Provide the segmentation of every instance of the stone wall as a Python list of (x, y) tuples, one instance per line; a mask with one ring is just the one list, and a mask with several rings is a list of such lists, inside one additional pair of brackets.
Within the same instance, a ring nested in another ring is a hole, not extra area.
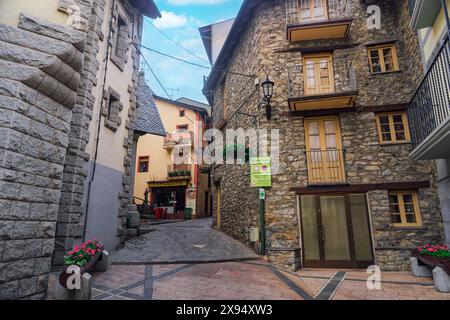
[[(214, 92), (213, 116), (215, 125), (219, 124), (221, 116), (225, 114), (224, 130), (236, 126), (246, 128), (254, 126), (252, 119), (233, 115), (239, 108), (258, 117), (261, 128), (280, 130), (280, 169), (278, 174), (273, 176), (273, 183), (266, 193), (266, 243), (269, 260), (276, 264), (294, 269), (300, 266), (300, 254), (299, 227), (296, 209), (296, 196), (291, 187), (308, 187), (303, 116), (290, 114), (288, 104), (288, 71), (302, 63), (302, 53), (317, 50), (332, 51), (335, 58), (352, 58), (354, 63), (358, 95), (357, 106), (359, 111), (339, 114), (343, 145), (345, 149), (345, 167), (349, 184), (378, 184), (384, 182), (404, 182), (431, 181), (431, 189), (421, 189), (419, 193), (423, 227), (415, 230), (396, 230), (388, 226), (389, 217), (387, 190), (370, 191), (369, 196), (376, 262), (385, 269), (406, 269), (406, 254), (412, 247), (425, 241), (437, 241), (442, 239), (442, 225), (434, 180), (436, 168), (433, 162), (414, 162), (409, 156), (411, 144), (379, 146), (374, 111), (373, 106), (387, 109), (408, 103), (421, 76), (420, 53), (415, 33), (409, 29), (409, 18), (407, 10), (407, 1), (376, 1), (382, 11), (382, 30), (367, 30), (366, 8), (362, 1), (351, 0), (353, 23), (347, 39), (306, 41), (299, 43), (289, 43), (286, 38), (284, 1), (265, 1), (253, 11), (253, 15), (228, 62), (228, 74), (217, 82)], [(250, 245), (248, 234), (248, 227), (258, 227), (257, 193), (249, 187), (249, 167), (221, 165), (213, 169), (213, 179), (220, 181), (222, 199), (221, 204), (221, 230)], [(401, 71), (391, 73), (374, 75), (369, 72), (367, 46), (388, 41), (395, 43)], [(272, 119), (268, 121), (259, 105), (260, 93), (254, 93), (253, 80), (244, 81), (232, 71), (256, 76), (263, 80), (268, 74), (275, 85), (272, 101)], [(214, 195), (214, 212), (216, 212), (216, 195)]]
[(76, 103), (76, 90), (79, 84), (85, 40), (85, 33), (22, 15), (17, 28), (0, 25), (0, 130), (2, 138), (0, 142), (0, 299), (27, 298), (41, 298), (45, 297), (54, 243), (64, 166), (68, 144), (72, 111)]
[(81, 17), (84, 22), (80, 27), (86, 32), (85, 52), (83, 58), (83, 64), (80, 74), (81, 81), (77, 91), (76, 102), (71, 115), (70, 129), (63, 174), (63, 182), (61, 188), (61, 196), (59, 204), (55, 246), (52, 263), (55, 267), (63, 265), (63, 256), (67, 250), (83, 237), (84, 225), (83, 215), (84, 211), (83, 200), (87, 175), (85, 164), (89, 159), (89, 154), (84, 151), (91, 136), (89, 129), (89, 124), (92, 119), (95, 98), (92, 93), (93, 88), (98, 84), (97, 75), (99, 64), (97, 57), (99, 49), (99, 43), (104, 37), (101, 30), (105, 8), (105, 0), (94, 0), (93, 2), (80, 0), (74, 0), (69, 3), (65, 1), (60, 2), (61, 10), (72, 5), (78, 5), (81, 9)]

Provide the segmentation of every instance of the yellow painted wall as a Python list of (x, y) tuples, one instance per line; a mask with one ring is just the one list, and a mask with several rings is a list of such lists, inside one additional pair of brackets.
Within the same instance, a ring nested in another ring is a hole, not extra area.
[(13, 26), (17, 26), (20, 13), (41, 18), (54, 23), (65, 25), (67, 21), (68, 15), (57, 10), (58, 8), (59, 0), (0, 0), (0, 23)]
[[(167, 181), (167, 167), (172, 164), (172, 150), (167, 150), (163, 148), (164, 137), (147, 134), (139, 138), (136, 155), (135, 179), (134, 192), (134, 196), (140, 198), (144, 198), (144, 194), (148, 181)], [(196, 138), (199, 133), (199, 129), (194, 127), (194, 123), (196, 119), (196, 113), (189, 109), (185, 109), (163, 100), (156, 98), (155, 101), (164, 126), (167, 132), (172, 133), (176, 130), (177, 125), (188, 125), (188, 130), (193, 131)], [(139, 157), (149, 156), (149, 172), (142, 173), (137, 171)], [(195, 170), (193, 163), (190, 170), (192, 175), (190, 184), (193, 185)], [(185, 116), (180, 118), (179, 114), (179, 110), (185, 110)]]
[[(436, 47), (439, 43), (440, 38), (446, 26), (445, 14), (442, 8), (432, 28), (431, 29), (427, 39), (425, 38), (429, 31), (429, 28), (419, 30), (419, 35), (421, 38), (423, 45), (423, 54), (426, 64), (432, 56), (432, 54)], [(448, 8), (450, 8), (450, 0), (446, 0)]]

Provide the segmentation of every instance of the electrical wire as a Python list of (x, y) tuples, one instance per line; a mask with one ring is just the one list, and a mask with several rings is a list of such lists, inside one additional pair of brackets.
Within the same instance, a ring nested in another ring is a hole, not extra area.
[(225, 69), (220, 68), (213, 66), (206, 66), (202, 65), (183, 59), (176, 57), (166, 53), (164, 53), (141, 44), (136, 44), (140, 47), (150, 51), (169, 58), (185, 63), (205, 69), (216, 70), (222, 72), (227, 72), (225, 73), (230, 74), (252, 78), (252, 79), (256, 78), (256, 75), (250, 75), (232, 71), (228, 71)]
[(197, 58), (209, 64), (210, 62), (191, 51), (187, 49), (183, 46), (173, 39), (168, 35), (160, 29), (153, 24), (148, 18), (144, 16), (144, 20), (148, 22), (152, 27), (158, 31), (164, 36), (178, 46), (188, 53)]
[(151, 51), (160, 55), (162, 55), (188, 64), (206, 69), (212, 69), (211, 67), (207, 66), (205, 66), (179, 58), (173, 56), (165, 53), (163, 53), (157, 50), (147, 47), (143, 45), (139, 44), (139, 46), (147, 50)]

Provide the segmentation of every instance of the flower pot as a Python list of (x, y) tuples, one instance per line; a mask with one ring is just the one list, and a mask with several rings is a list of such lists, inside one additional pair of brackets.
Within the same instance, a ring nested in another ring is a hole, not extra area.
[(413, 249), (412, 255), (417, 258), (420, 262), (428, 266), (434, 268), (436, 267), (440, 267), (447, 273), (445, 274), (450, 275), (450, 258), (439, 258), (428, 255), (421, 254), (416, 248), (414, 251)]
[[(95, 256), (93, 256), (85, 266), (81, 267), (80, 268), (80, 276), (89, 271), (95, 264), (102, 255), (102, 252), (98, 252)], [(59, 283), (60, 283), (62, 287), (67, 288), (67, 282), (68, 278), (72, 275), (71, 273), (67, 273), (67, 268), (70, 266), (66, 266), (60, 274), (59, 277)]]

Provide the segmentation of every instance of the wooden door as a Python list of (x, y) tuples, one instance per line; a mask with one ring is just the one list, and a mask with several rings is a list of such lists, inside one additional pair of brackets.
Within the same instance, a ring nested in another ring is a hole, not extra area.
[(322, 118), (313, 118), (305, 119), (305, 133), (307, 157), (308, 177), (309, 184), (333, 184), (345, 182), (345, 177), (343, 153), (341, 141), (341, 137), (338, 117), (324, 117)]
[(305, 95), (312, 95), (332, 93), (335, 92), (334, 81), (334, 75), (332, 57), (330, 54), (326, 54), (322, 55), (306, 55), (304, 58), (304, 87)]

